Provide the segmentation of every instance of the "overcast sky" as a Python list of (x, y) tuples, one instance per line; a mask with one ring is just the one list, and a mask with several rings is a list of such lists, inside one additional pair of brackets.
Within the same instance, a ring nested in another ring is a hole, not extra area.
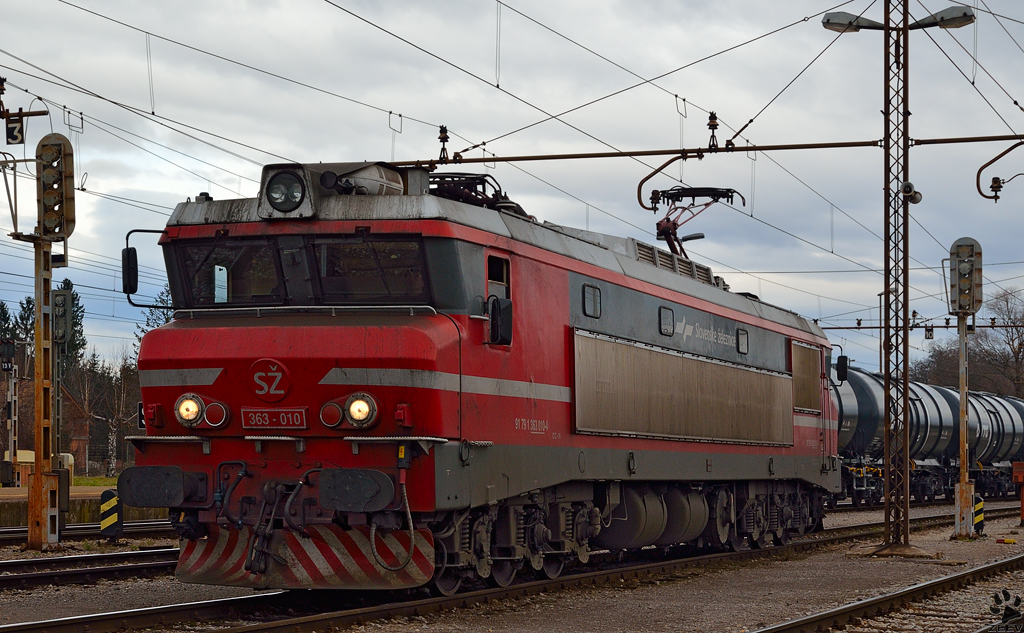
[[(26, 147), (5, 147), (20, 157), (53, 129), (74, 139), (78, 174), (87, 191), (77, 193), (77, 226), (71, 241), (71, 267), (55, 272), (76, 282), (87, 309), (85, 328), (90, 342), (105, 357), (131, 341), (138, 313), (119, 295), (119, 254), (128, 228), (161, 228), (173, 205), (206, 190), (216, 199), (256, 196), (261, 165), (286, 159), (300, 162), (427, 159), (438, 156), (437, 124), (446, 124), (453, 135), (449, 153), (480, 143), (499, 155), (667, 148), (708, 145), (707, 111), (715, 110), (724, 125), (716, 132), (720, 144), (770, 103), (742, 135), (756, 145), (881, 139), (883, 40), (880, 32), (838, 34), (821, 28), (821, 14), (841, 3), (809, 1), (676, 0), (671, 2), (407, 1), (318, 0), (189, 2), (0, 0), (5, 35), (0, 40), (0, 75), (8, 77), (7, 108), (40, 109), (34, 94), (49, 100), (50, 117), (30, 120)], [(746, 207), (713, 206), (682, 229), (707, 235), (688, 250), (733, 286), (828, 325), (877, 324), (883, 248), (882, 150), (869, 148), (718, 155), (672, 167), (651, 182), (660, 189), (679, 184), (735, 188), (747, 198)], [(1024, 130), (1024, 113), (1013, 101), (1024, 100), (1024, 7), (1011, 0), (984, 0), (976, 28), (916, 31), (911, 36), (912, 138), (1006, 134)], [(974, 185), (977, 168), (1011, 144), (1005, 142), (913, 148), (911, 178), (925, 199), (911, 210), (912, 308), (942, 324), (946, 309), (938, 267), (953, 240), (968, 234), (983, 245), (988, 293), (1024, 286), (1022, 211), (1024, 177), (1008, 184), (998, 205), (979, 197)], [(662, 158), (499, 164), (489, 170), (513, 199), (540, 219), (653, 242), (655, 215), (637, 206), (636, 185)], [(32, 290), (30, 249), (5, 237), (0, 244), (0, 299), (13, 304)], [(829, 333), (862, 367), (877, 368), (877, 335), (835, 331)], [(162, 262), (153, 248), (143, 250), (142, 294), (154, 295), (162, 286)], [(34, 184), (21, 181), (21, 230), (31, 230), (35, 219)], [(983, 181), (1024, 171), (1024, 149), (984, 172)], [(880, 20), (884, 3), (855, 0), (838, 9)], [(910, 10), (915, 20), (950, 5), (946, 2), (912, 0)], [(510, 132), (618, 91), (622, 93), (507, 136)], [(926, 350), (922, 329), (910, 336), (915, 350)], [(3, 213), (0, 228), (9, 233), (12, 220)]]

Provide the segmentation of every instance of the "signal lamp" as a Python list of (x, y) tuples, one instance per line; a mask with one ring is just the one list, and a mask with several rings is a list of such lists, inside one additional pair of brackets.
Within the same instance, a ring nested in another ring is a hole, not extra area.
[(344, 409), (346, 419), (353, 427), (360, 428), (366, 428), (373, 424), (376, 418), (378, 409), (377, 404), (373, 397), (365, 393), (357, 393), (350, 396), (347, 401)]
[(65, 239), (73, 232), (75, 224), (74, 197), (74, 163), (71, 142), (61, 134), (49, 134), (40, 140), (36, 150), (37, 168), (37, 200), (42, 223), (41, 230), (44, 237), (57, 241)]
[(977, 241), (966, 237), (956, 241), (950, 250), (950, 313), (960, 315), (975, 314), (980, 308), (983, 302), (982, 291), (982, 255), (981, 248)]
[(344, 419), (344, 414), (340, 405), (335, 402), (328, 402), (320, 409), (320, 418), (322, 423), (329, 428), (333, 428), (339, 425)]
[(282, 213), (288, 213), (299, 207), (305, 196), (305, 188), (302, 181), (295, 173), (288, 171), (282, 171), (272, 176), (267, 185), (267, 199), (274, 209)]
[(189, 393), (185, 393), (177, 401), (175, 407), (175, 413), (176, 417), (180, 423), (189, 428), (197, 426), (202, 420), (205, 407), (201, 398), (195, 394)]
[(230, 418), (230, 411), (223, 403), (215, 402), (206, 406), (204, 419), (209, 426), (216, 428), (221, 426), (228, 422)]

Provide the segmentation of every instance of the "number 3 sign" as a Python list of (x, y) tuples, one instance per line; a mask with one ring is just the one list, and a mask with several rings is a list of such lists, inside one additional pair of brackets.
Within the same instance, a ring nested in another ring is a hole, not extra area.
[(6, 141), (7, 145), (22, 145), (25, 143), (23, 118), (12, 115), (6, 119)]

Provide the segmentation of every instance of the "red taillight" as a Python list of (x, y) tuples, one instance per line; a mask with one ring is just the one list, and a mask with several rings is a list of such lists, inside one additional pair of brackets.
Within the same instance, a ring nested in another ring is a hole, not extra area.
[(223, 404), (218, 402), (214, 402), (206, 405), (205, 416), (205, 420), (210, 427), (219, 427), (227, 423), (230, 418), (230, 410)]
[(334, 402), (328, 402), (321, 408), (320, 415), (320, 419), (325, 426), (332, 428), (337, 426), (344, 420), (344, 415), (341, 406)]

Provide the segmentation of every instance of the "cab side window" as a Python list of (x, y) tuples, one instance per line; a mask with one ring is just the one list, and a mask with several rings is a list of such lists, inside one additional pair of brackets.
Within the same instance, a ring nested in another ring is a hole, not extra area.
[(487, 287), (488, 297), (493, 296), (503, 299), (511, 299), (510, 284), (510, 273), (509, 260), (504, 258), (492, 255), (487, 257)]

